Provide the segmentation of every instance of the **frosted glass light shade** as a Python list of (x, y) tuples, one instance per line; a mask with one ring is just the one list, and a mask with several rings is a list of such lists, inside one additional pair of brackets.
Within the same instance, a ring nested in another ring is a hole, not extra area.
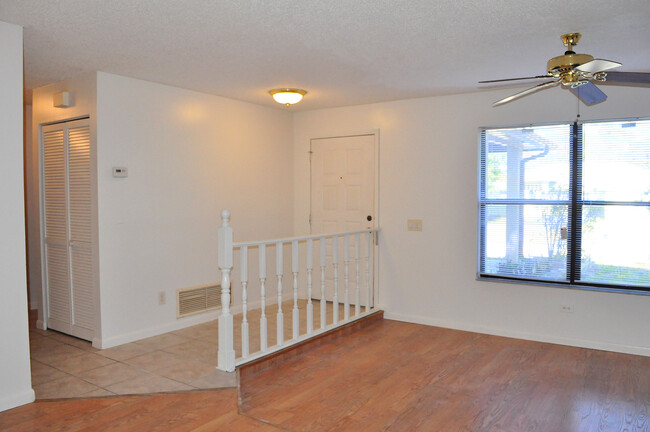
[(304, 90), (298, 89), (294, 89), (284, 88), (282, 89), (276, 89), (269, 92), (272, 96), (276, 102), (287, 105), (295, 104), (301, 101), (303, 97), (307, 92)]

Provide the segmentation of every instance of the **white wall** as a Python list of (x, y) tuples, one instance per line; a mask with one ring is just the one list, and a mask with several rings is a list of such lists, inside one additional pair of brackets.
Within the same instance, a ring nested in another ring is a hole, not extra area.
[[(28, 270), (27, 279), (30, 309), (37, 309), (40, 301), (41, 293), (40, 249), (39, 224), (39, 216), (38, 211), (27, 211), (26, 217), (27, 233), (27, 266)], [(24, 106), (24, 147), (25, 179), (25, 195), (26, 205), (29, 206), (33, 203), (38, 203), (38, 152), (33, 151), (32, 114), (32, 108), (31, 101)], [(29, 264), (34, 262), (34, 266)]]
[(23, 183), (23, 68), (22, 27), (0, 22), (0, 119), (0, 129), (2, 133), (2, 144), (0, 148), (0, 197), (3, 209), (0, 213), (0, 297), (0, 341), (2, 341), (2, 356), (0, 356), (0, 411), (34, 401), (34, 393), (31, 387), (27, 310), (28, 312), (26, 278), (25, 235)]
[[(386, 307), (388, 318), (529, 339), (650, 355), (650, 296), (606, 293), (572, 289), (476, 281), (478, 127), (575, 120), (577, 101), (567, 90), (557, 88), (543, 91), (498, 108), (491, 108), (492, 102), (516, 91), (511, 89), (296, 113), (294, 119), (295, 208), (295, 235), (308, 233), (309, 193), (309, 174), (308, 153), (310, 138), (343, 135), (380, 129), (380, 255), (379, 302)], [(619, 118), (650, 115), (650, 88), (602, 86), (609, 96), (607, 102), (591, 107), (579, 106), (583, 119)], [(406, 232), (406, 218), (423, 218), (423, 232)], [(560, 305), (573, 305), (574, 314), (560, 313)]]
[[(292, 119), (289, 111), (258, 106), (210, 95), (100, 72), (97, 77), (99, 230), (102, 325), (101, 346), (107, 347), (171, 330), (217, 316), (212, 314), (176, 320), (176, 289), (221, 281), (217, 265), (217, 229), (220, 223), (220, 209), (231, 209), (236, 241), (255, 240), (291, 235), (293, 228), (293, 184)], [(128, 179), (112, 178), (113, 166), (128, 167)], [(165, 291), (167, 302), (162, 307), (158, 303), (159, 291)], [(234, 303), (239, 303), (240, 290), (234, 289)]]

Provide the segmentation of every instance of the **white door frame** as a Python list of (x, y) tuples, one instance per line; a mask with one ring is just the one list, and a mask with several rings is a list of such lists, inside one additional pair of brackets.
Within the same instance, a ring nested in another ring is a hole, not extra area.
[[(374, 136), (373, 144), (374, 164), (374, 202), (373, 227), (377, 228), (381, 228), (380, 221), (379, 205), (380, 199), (379, 190), (379, 183), (380, 167), (379, 163), (380, 149), (380, 129), (374, 129), (368, 132), (323, 136), (314, 138), (310, 138), (309, 153), (309, 226), (310, 234), (312, 234), (312, 225), (311, 221), (312, 215), (312, 158), (314, 141), (336, 138), (348, 138), (362, 136)], [(377, 232), (375, 238), (375, 242), (373, 246), (373, 274), (374, 292), (373, 307), (378, 303), (379, 291), (379, 262), (378, 245), (381, 232)]]

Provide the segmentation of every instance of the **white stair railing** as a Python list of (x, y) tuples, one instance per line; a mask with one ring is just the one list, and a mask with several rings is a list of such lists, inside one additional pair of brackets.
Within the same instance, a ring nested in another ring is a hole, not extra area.
[(223, 370), (230, 371), (234, 371), (235, 358), (233, 326), (233, 317), (230, 311), (230, 274), (233, 264), (233, 250), (232, 246), (233, 232), (229, 224), (230, 218), (230, 212), (224, 209), (221, 214), (222, 220), (222, 224), (218, 231), (218, 263), (222, 274), (221, 287), (221, 298), (222, 312), (219, 318), (218, 364), (218, 368)]
[[(222, 310), (219, 319), (218, 369), (231, 372), (238, 366), (359, 319), (373, 312), (374, 272), (374, 241), (379, 229), (370, 229), (346, 232), (250, 242), (233, 243), (233, 231), (230, 225), (230, 211), (222, 210), (222, 224), (218, 231), (219, 255), (218, 261), (222, 276)], [(257, 248), (259, 287), (261, 311), (260, 320), (259, 351), (251, 352), (249, 323), (251, 282), (249, 278), (249, 255)], [(267, 246), (275, 246), (277, 287), (276, 345), (269, 347), (268, 326), (266, 312)], [(241, 339), (241, 357), (235, 358), (233, 316), (230, 309), (231, 286), (230, 277), (233, 266), (235, 249), (239, 249), (239, 259), (242, 306)], [(291, 339), (285, 341), (284, 328), (284, 316), (282, 311), (283, 291), (282, 283), (284, 270), (283, 255), (285, 243), (291, 245), (291, 268), (293, 287), (292, 325)], [(316, 250), (319, 254), (320, 276), (320, 326), (314, 324), (313, 291), (313, 281), (312, 277), (315, 242), (319, 243)], [(301, 267), (306, 269), (307, 300), (306, 311), (306, 334), (300, 335), (300, 313), (299, 304)], [(341, 236), (343, 252), (343, 318), (339, 317), (339, 249)], [(327, 303), (332, 300), (332, 322), (327, 325)], [(334, 275), (328, 280), (327, 274), (328, 265)], [(328, 298), (327, 285), (332, 289), (331, 298)], [(365, 312), (361, 307), (361, 300), (365, 298)], [(354, 300), (354, 311), (351, 310), (351, 295)], [(365, 278), (362, 269), (362, 262), (365, 261)], [(366, 294), (361, 294), (364, 281)], [(354, 254), (349, 250), (354, 246)], [(328, 249), (331, 257), (328, 261)], [(351, 268), (355, 274), (350, 275)]]

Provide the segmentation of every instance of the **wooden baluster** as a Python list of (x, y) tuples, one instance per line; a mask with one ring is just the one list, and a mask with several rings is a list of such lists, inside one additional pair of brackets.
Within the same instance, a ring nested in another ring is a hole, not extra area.
[(278, 301), (277, 324), (277, 345), (279, 346), (283, 345), (284, 341), (284, 324), (282, 308), (282, 288), (283, 266), (283, 242), (276, 242), (276, 272), (278, 281), (277, 283)]
[(299, 261), (299, 250), (297, 241), (292, 241), (292, 262), (293, 284), (293, 292), (294, 302), (292, 314), (293, 321), (292, 331), (293, 329), (293, 339), (297, 339), (299, 334), (299, 320), (298, 297), (298, 283)]
[(333, 307), (333, 324), (338, 323), (339, 313), (338, 290), (338, 236), (334, 235), (333, 238), (333, 258), (334, 280), (334, 284)]
[(320, 257), (321, 279), (321, 287), (320, 310), (320, 317), (321, 329), (325, 329), (326, 325), (326, 309), (325, 286), (325, 281), (326, 275), (325, 271), (326, 267), (326, 240), (324, 236), (319, 239), (320, 243)]
[(367, 235), (366, 249), (367, 253), (366, 260), (366, 279), (367, 297), (367, 301), (366, 312), (369, 312), (371, 308), (371, 295), (370, 272), (370, 264), (371, 246), (371, 242), (373, 234), (372, 232), (368, 232)]
[(355, 308), (355, 316), (360, 315), (360, 258), (361, 240), (360, 233), (356, 233), (356, 248), (355, 252), (356, 254), (355, 258), (356, 266), (356, 287)]
[(233, 232), (232, 228), (229, 223), (230, 217), (230, 212), (224, 209), (221, 213), (222, 222), (221, 226), (218, 230), (218, 264), (222, 274), (221, 285), (221, 301), (222, 307), (218, 322), (219, 339), (218, 340), (218, 368), (223, 371), (232, 372), (235, 368), (235, 362), (233, 317), (230, 311), (230, 274), (233, 264), (233, 250), (232, 246)]
[(345, 286), (344, 309), (344, 319), (347, 320), (350, 318), (350, 312), (349, 289), (349, 267), (350, 255), (349, 250), (350, 246), (349, 235), (344, 235), (344, 280)]
[(266, 302), (265, 284), (266, 276), (266, 245), (262, 243), (259, 247), (259, 268), (260, 286), (261, 306), (260, 329), (260, 349), (262, 352), (266, 352), (268, 348), (267, 319), (265, 312)]
[(313, 333), (313, 315), (312, 292), (312, 279), (313, 257), (313, 241), (311, 238), (307, 240), (307, 256), (306, 260), (307, 276), (308, 300), (307, 305), (307, 334), (310, 335)]
[(242, 357), (246, 359), (249, 355), (249, 325), (247, 319), (247, 295), (248, 273), (247, 267), (248, 247), (243, 245), (240, 250), (240, 260), (242, 292), (242, 311), (243, 317), (241, 327), (242, 349)]

